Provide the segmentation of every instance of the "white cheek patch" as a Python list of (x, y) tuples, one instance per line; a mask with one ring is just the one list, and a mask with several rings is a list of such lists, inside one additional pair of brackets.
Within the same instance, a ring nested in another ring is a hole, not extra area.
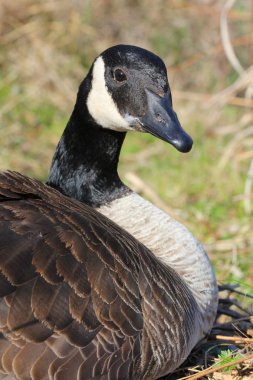
[(119, 131), (123, 131), (132, 130), (130, 126), (130, 119), (128, 118), (124, 119), (120, 113), (107, 88), (105, 81), (105, 66), (102, 57), (98, 57), (95, 62), (93, 68), (93, 76), (91, 88), (87, 100), (87, 104), (88, 110), (91, 115), (96, 122), (96, 123), (105, 128)]

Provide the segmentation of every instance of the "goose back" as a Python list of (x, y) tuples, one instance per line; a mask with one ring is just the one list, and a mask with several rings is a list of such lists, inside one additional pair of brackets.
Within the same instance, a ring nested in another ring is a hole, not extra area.
[(91, 208), (67, 197), (39, 182), (13, 172), (0, 173), (0, 284), (1, 294), (0, 307), (1, 313), (0, 372), (19, 379), (71, 379), (99, 379), (155, 379), (175, 369), (187, 356), (196, 342), (194, 331), (198, 329), (200, 314), (198, 306), (193, 295), (182, 278), (171, 268), (164, 265), (144, 246), (124, 230), (102, 215)]

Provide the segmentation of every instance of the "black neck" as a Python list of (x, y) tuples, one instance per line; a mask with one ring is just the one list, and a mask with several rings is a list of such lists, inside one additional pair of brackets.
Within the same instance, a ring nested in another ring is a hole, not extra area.
[(89, 120), (89, 115), (87, 110), (84, 105), (80, 114), (77, 104), (58, 145), (54, 155), (47, 184), (57, 189), (66, 195), (72, 197), (95, 207), (108, 203), (115, 199), (122, 197), (130, 191), (121, 181), (117, 173), (118, 161), (121, 147), (125, 137), (125, 133), (104, 129), (94, 124), (93, 120)]

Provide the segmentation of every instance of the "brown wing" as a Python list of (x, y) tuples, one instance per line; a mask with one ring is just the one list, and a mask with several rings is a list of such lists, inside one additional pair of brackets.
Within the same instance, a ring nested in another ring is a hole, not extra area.
[[(78, 202), (65, 197), (56, 191), (34, 180), (29, 179), (17, 173), (8, 172), (0, 174), (0, 363), (0, 373), (9, 374), (11, 379), (86, 379), (147, 379), (155, 365), (154, 350), (163, 350), (167, 361), (175, 361), (175, 353), (169, 353), (166, 345), (162, 345), (166, 328), (166, 337), (170, 339), (172, 347), (179, 344), (181, 350), (185, 346), (188, 336), (183, 327), (176, 334), (167, 328), (172, 312), (175, 318), (182, 319), (181, 311), (183, 307), (191, 314), (190, 297), (177, 294), (178, 286), (184, 287), (174, 272), (158, 265), (149, 251), (116, 225), (92, 209)], [(170, 287), (162, 278), (169, 278)], [(159, 364), (161, 368), (169, 365), (163, 362)], [(174, 305), (168, 313), (168, 305)], [(148, 332), (153, 329), (153, 335)]]
[[(125, 241), (120, 230), (110, 228), (107, 220), (87, 207), (82, 207), (81, 213), (78, 203), (70, 201), (56, 192), (37, 182), (13, 173), (0, 175), (0, 295), (1, 335), (0, 351), (2, 372), (14, 374), (17, 378), (25, 379), (32, 375), (32, 379), (45, 379), (51, 377), (55, 379), (84, 379), (105, 377), (109, 379), (131, 378), (134, 365), (139, 359), (139, 335), (143, 325), (138, 285), (138, 259), (130, 260), (127, 253), (140, 249), (133, 241)], [(118, 254), (124, 250), (125, 255)]]
[[(143, 325), (138, 285), (138, 262), (137, 255), (134, 261), (128, 259), (127, 252), (140, 249), (135, 243), (122, 238), (120, 230), (113, 230), (107, 220), (87, 207), (82, 207), (81, 213), (78, 203), (69, 201), (63, 196), (41, 184), (14, 173), (0, 175), (1, 190), (0, 207), (0, 307), (2, 336), (0, 353), (1, 359), (1, 370), (6, 373), (10, 373), (21, 379), (32, 378), (36, 379), (49, 378), (49, 374), (53, 379), (84, 379), (105, 377), (113, 379), (131, 377), (134, 365), (139, 360), (139, 335)], [(123, 249), (124, 255), (119, 254)]]

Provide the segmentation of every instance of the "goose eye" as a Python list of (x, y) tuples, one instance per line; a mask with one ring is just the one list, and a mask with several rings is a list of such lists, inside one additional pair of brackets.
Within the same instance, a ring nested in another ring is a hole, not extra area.
[(114, 75), (114, 79), (119, 82), (122, 82), (127, 80), (127, 78), (125, 72), (121, 69), (117, 68), (116, 70), (115, 68)]

